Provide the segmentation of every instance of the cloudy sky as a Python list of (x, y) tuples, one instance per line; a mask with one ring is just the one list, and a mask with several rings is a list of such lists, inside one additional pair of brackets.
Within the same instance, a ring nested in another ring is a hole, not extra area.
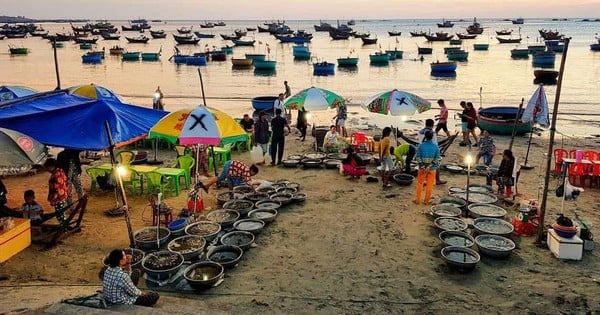
[(125, 20), (140, 17), (151, 19), (207, 20), (268, 19), (358, 19), (432, 18), (507, 17), (577, 17), (600, 18), (600, 0), (300, 0), (225, 0), (219, 1), (179, 0), (0, 0), (0, 15), (16, 16), (20, 15), (33, 18), (75, 18), (98, 19), (121, 19)]

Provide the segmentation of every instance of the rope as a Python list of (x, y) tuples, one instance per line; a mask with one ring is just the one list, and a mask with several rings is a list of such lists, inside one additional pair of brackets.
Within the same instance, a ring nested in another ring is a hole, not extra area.
[[(226, 292), (224, 293), (203, 293), (200, 295), (211, 296), (259, 296), (275, 298), (281, 298), (299, 300), (328, 301), (351, 303), (380, 303), (404, 305), (415, 305), (435, 303), (442, 299), (419, 301), (386, 300), (376, 299), (350, 298), (346, 299), (329, 297), (307, 296), (301, 296), (277, 294), (259, 293), (246, 293)], [(38, 287), (98, 287), (98, 284), (17, 284), (15, 285), (6, 285), (0, 286), (0, 289), (5, 288), (15, 288)]]

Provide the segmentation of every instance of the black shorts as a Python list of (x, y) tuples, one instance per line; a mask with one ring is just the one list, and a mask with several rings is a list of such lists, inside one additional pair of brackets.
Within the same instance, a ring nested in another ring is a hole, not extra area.
[(470, 130), (474, 130), (477, 125), (476, 123), (468, 123), (467, 125), (467, 129)]
[(447, 123), (448, 122), (438, 122), (437, 126), (436, 126), (435, 131), (437, 134), (440, 130), (444, 130), (446, 133), (448, 132)]

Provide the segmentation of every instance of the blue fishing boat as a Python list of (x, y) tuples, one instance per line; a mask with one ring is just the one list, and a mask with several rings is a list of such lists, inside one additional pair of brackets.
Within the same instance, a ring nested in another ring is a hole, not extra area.
[(437, 61), (438, 62), (432, 62), (430, 65), (432, 73), (433, 72), (452, 72), (456, 70), (457, 68), (457, 63), (454, 61), (445, 62), (441, 62)]
[(404, 51), (395, 49), (393, 50), (386, 50), (386, 53), (391, 56), (390, 57), (394, 56), (395, 59), (403, 59), (403, 52)]
[(255, 42), (255, 40), (246, 40), (234, 39), (236, 40), (232, 40), (235, 46), (254, 46)]
[(87, 50), (92, 49), (92, 44), (90, 43), (82, 43), (78, 45), (81, 50)]
[(359, 58), (357, 57), (344, 57), (342, 58), (338, 58), (337, 61), (338, 63), (338, 67), (356, 67), (359, 61)]
[(549, 51), (545, 52), (541, 52), (533, 54), (533, 58), (532, 62), (534, 66), (550, 66), (554, 65), (556, 57), (556, 53)]
[(526, 123), (522, 122), (521, 119), (524, 109), (519, 110), (518, 107), (501, 106), (497, 107), (492, 107), (479, 110), (478, 115), (478, 125), (481, 130), (488, 130), (491, 134), (504, 135), (511, 135), (514, 129), (517, 135), (531, 132), (532, 128), (532, 124), (528, 122)]
[(91, 52), (83, 55), (82, 56), (82, 63), (90, 64), (94, 64), (101, 63), (103, 58), (101, 54)]
[(207, 58), (205, 54), (203, 53), (198, 53), (191, 56), (187, 56), (185, 59), (185, 64), (188, 65), (201, 66), (205, 66), (207, 63)]
[(468, 59), (468, 52), (463, 50), (450, 50), (447, 54), (447, 56), (448, 60), (453, 61), (467, 61)]
[(388, 64), (390, 59), (388, 54), (383, 52), (375, 52), (374, 54), (370, 54), (369, 57), (371, 65), (372, 64), (379, 64), (383, 65)]
[(528, 59), (529, 57), (529, 52), (530, 52), (529, 48), (516, 48), (511, 50), (511, 58), (516, 59)]
[(121, 56), (123, 62), (124, 61), (138, 61), (140, 58), (141, 53), (139, 52), (123, 52)]
[(473, 44), (473, 49), (479, 51), (487, 51), (489, 47), (489, 44), (485, 43), (477, 43)]
[(256, 111), (271, 110), (273, 110), (274, 103), (277, 98), (279, 97), (273, 96), (258, 96), (260, 97), (255, 97), (251, 100), (252, 106)]
[(310, 52), (308, 47), (306, 46), (294, 46), (293, 49), (293, 55), (295, 59), (302, 60), (310, 59), (311, 55), (311, 52)]
[(600, 44), (591, 44), (590, 47), (591, 50), (594, 51), (600, 51)]
[(233, 54), (233, 47), (229, 46), (222, 46), (221, 49), (221, 51), (228, 55), (231, 54)]
[(325, 61), (317, 63), (313, 63), (313, 75), (321, 76), (325, 75), (333, 75), (335, 72), (335, 64), (333, 63), (329, 63)]

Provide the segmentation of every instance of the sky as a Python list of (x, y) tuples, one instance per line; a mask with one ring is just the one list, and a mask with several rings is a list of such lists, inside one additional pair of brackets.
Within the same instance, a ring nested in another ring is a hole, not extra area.
[(151, 19), (176, 20), (236, 20), (307, 19), (311, 20), (326, 19), (372, 19), (469, 18), (473, 17), (486, 18), (496, 18), (535, 17), (546, 18), (557, 17), (600, 18), (600, 0), (301, 0), (229, 0), (215, 1), (183, 0), (5, 0), (0, 0), (0, 15), (19, 16), (41, 19), (56, 19), (65, 18), (127, 20), (140, 17)]

